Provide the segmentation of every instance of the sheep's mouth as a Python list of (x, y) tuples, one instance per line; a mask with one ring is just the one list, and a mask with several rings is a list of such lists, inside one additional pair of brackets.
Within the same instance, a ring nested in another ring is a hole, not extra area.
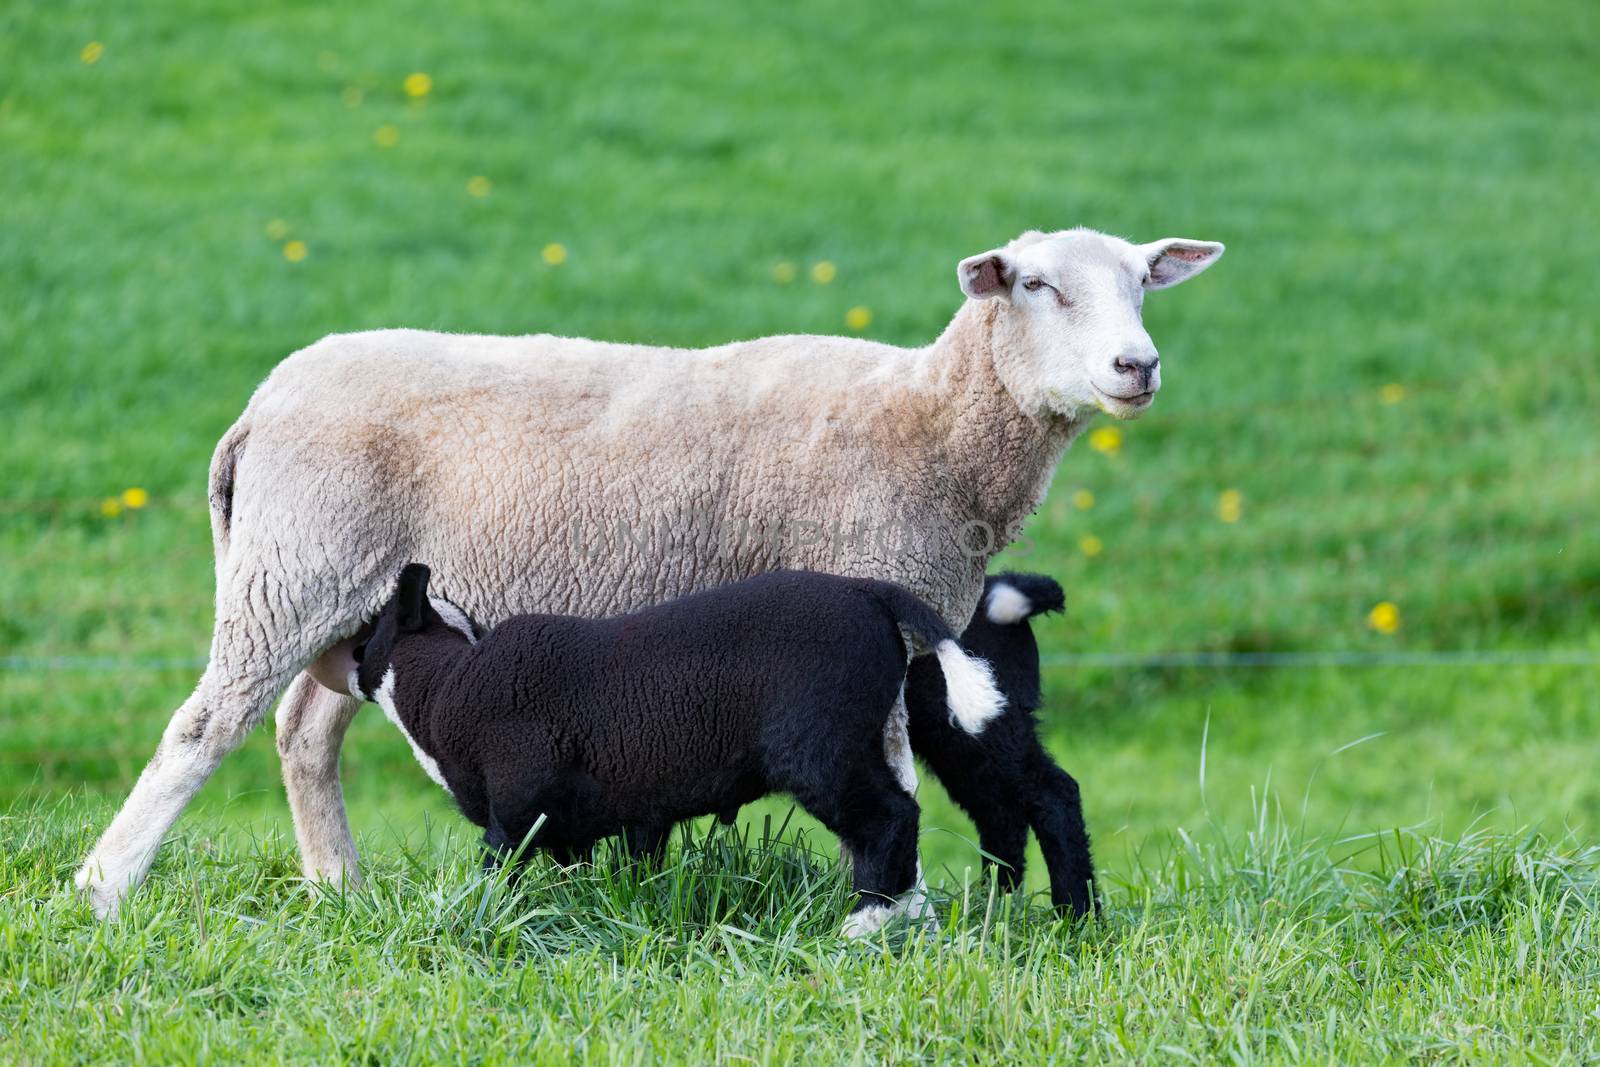
[(1151, 389), (1128, 395), (1119, 395), (1110, 393), (1095, 386), (1091, 386), (1112, 414), (1116, 414), (1124, 411), (1130, 414), (1140, 412), (1151, 404), (1156, 394), (1156, 389)]

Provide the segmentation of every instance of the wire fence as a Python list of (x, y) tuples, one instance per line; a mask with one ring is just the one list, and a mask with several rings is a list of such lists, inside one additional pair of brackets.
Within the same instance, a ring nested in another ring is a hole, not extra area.
[[(1600, 664), (1600, 652), (1577, 649), (1474, 650), (1283, 649), (1272, 651), (1059, 652), (1043, 656), (1045, 666), (1064, 668), (1161, 669), (1285, 669), (1528, 666), (1592, 667)], [(131, 489), (109, 497), (16, 497), (0, 500), (0, 523), (48, 517), (30, 532), (40, 536), (37, 546), (7, 560), (18, 572), (65, 561), (99, 568), (193, 563), (211, 556), (209, 538), (197, 530), (191, 544), (150, 552), (130, 544), (135, 560), (122, 559), (123, 551), (85, 552), (89, 545), (61, 546), (52, 535), (68, 528), (60, 519), (124, 520), (141, 511), (182, 511), (204, 519), (206, 496), (189, 490), (159, 497)], [(1354, 542), (1404, 531), (1407, 537), (1438, 534), (1430, 558), (1465, 562), (1485, 552), (1483, 538), (1495, 533), (1510, 501), (1437, 520), (1439, 485), (1414, 476), (1380, 483), (1386, 506), (1340, 528)], [(1330, 394), (1265, 397), (1167, 412), (1168, 419), (1209, 419), (1248, 411), (1252, 418), (1338, 410), (1370, 417), (1397, 405), (1429, 404), (1452, 395), (1441, 383), (1415, 380), (1376, 389), (1361, 386)], [(204, 657), (78, 654), (36, 647), (29, 654), (0, 656), (0, 672), (50, 674), (200, 670)], [(126, 595), (102, 588), (94, 598), (11, 595), (11, 613), (22, 615), (45, 609), (58, 616), (96, 610), (190, 612), (209, 611), (214, 599), (202, 594)], [(1523, 535), (1553, 542), (1583, 538), (1590, 527), (1588, 519), (1569, 510), (1570, 500), (1547, 500), (1508, 481)], [(1188, 485), (1134, 499), (1132, 509), (1144, 526), (1181, 528), (1190, 536), (1197, 517), (1214, 517), (1216, 485), (1209, 496), (1198, 486)], [(1522, 613), (1592, 601), (1593, 587), (1581, 574), (1578, 581), (1512, 590)], [(1430, 607), (1430, 621), (1447, 623), (1481, 614), (1481, 606), (1471, 601)], [(1279, 642), (1317, 644), (1330, 638), (1326, 631), (1302, 633), (1278, 629)], [(1063, 489), (1054, 519), (1092, 524), (1092, 518), (1067, 508), (1070, 491)], [(1476, 426), (1467, 433), (1466, 441), (1493, 440), (1502, 432), (1495, 426)], [(1158, 576), (1147, 590), (1161, 594), (1177, 588)], [(1280, 461), (1272, 457), (1256, 457), (1241, 464), (1246, 469)], [(1595, 483), (1594, 474), (1579, 477), (1580, 491)], [(1401, 430), (1425, 440), (1430, 429)], [(1097, 448), (1092, 438), (1077, 447)]]
[[(1600, 652), (1577, 649), (1521, 650), (1448, 650), (1392, 651), (1330, 650), (1233, 652), (1177, 651), (1148, 653), (1053, 653), (1040, 656), (1043, 667), (1148, 669), (1344, 668), (1558, 666), (1588, 667), (1600, 666)], [(0, 656), (0, 671), (46, 673), (154, 672), (185, 669), (198, 671), (206, 665), (205, 657), (131, 657), (62, 655), (58, 656)]]

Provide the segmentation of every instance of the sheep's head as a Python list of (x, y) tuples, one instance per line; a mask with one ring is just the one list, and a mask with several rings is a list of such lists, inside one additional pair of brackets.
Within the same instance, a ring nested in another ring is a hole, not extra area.
[(1033, 414), (1073, 415), (1096, 407), (1117, 418), (1135, 418), (1149, 406), (1160, 386), (1159, 355), (1140, 319), (1144, 292), (1178, 284), (1213, 264), (1225, 250), (1223, 244), (1170, 238), (1139, 245), (1090, 230), (1076, 229), (1047, 234), (1030, 230), (1006, 246), (963, 259), (957, 270), (962, 289), (970, 298), (1001, 300), (1005, 305), (995, 321), (996, 371), (1018, 402)]
[(354, 667), (349, 674), (349, 692), (368, 700), (381, 700), (380, 692), (391, 666), (395, 648), (402, 642), (419, 635), (449, 635), (470, 645), (476, 640), (472, 624), (461, 610), (449, 601), (428, 596), (429, 569), (420, 563), (410, 563), (401, 571), (396, 589), (372, 625), (370, 636), (353, 648)]

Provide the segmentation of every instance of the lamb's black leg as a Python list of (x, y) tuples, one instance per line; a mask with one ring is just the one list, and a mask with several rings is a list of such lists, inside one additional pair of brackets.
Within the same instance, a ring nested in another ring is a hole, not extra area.
[(1058, 908), (1080, 916), (1100, 906), (1094, 888), (1093, 866), (1089, 840), (1083, 817), (1078, 783), (1041, 750), (1034, 761), (1034, 776), (1029, 802), (1029, 816), (1038, 839), (1050, 875), (1052, 903)]
[(1001, 893), (1012, 893), (1022, 886), (1022, 872), (1027, 863), (1027, 815), (1012, 806), (996, 805), (979, 815), (975, 810), (971, 815), (978, 826), (978, 847), (984, 849), (984, 865), (993, 871)]
[(853, 885), (859, 897), (842, 932), (849, 937), (869, 935), (907, 907), (909, 893), (916, 887), (918, 874), (917, 851), (918, 805), (900, 784), (886, 763), (879, 762), (845, 771), (838, 780), (796, 783), (790, 787), (800, 805), (837, 835), (853, 857)]
[[(1002, 891), (1011, 892), (1022, 884), (1025, 867), (1029, 815), (1025, 798), (1031, 789), (1029, 765), (1013, 755), (1016, 743), (999, 743), (1012, 724), (1004, 717), (989, 726), (993, 736), (975, 739), (957, 731), (942, 720), (917, 722), (912, 735), (913, 747), (956, 804), (975, 822), (985, 869), (992, 869)], [(1011, 708), (1006, 715), (1017, 714)], [(1020, 744), (1032, 747), (1028, 740)]]
[(594, 842), (587, 843), (569, 843), (551, 844), (550, 851), (552, 856), (558, 864), (565, 867), (593, 861)]
[(859, 899), (844, 929), (845, 936), (860, 936), (874, 932), (907, 907), (911, 893), (917, 886), (918, 866), (916, 846), (919, 810), (914, 800), (890, 778), (885, 790), (880, 791), (879, 808), (854, 827), (847, 827), (842, 838), (853, 855), (853, 883)]
[(673, 825), (669, 823), (648, 823), (626, 826), (623, 830), (622, 835), (624, 846), (629, 857), (635, 861), (646, 861), (658, 864), (665, 859)]
[(499, 868), (513, 854), (516, 843), (511, 841), (495, 811), (494, 805), (490, 801), (489, 806), (488, 825), (484, 832), (483, 843), (482, 867), (485, 873), (491, 873)]

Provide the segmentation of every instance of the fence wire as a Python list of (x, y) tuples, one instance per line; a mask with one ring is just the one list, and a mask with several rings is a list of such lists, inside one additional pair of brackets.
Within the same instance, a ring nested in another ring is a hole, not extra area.
[[(1055, 653), (1040, 656), (1043, 667), (1145, 669), (1228, 669), (1275, 668), (1279, 669), (1532, 666), (1600, 666), (1600, 653), (1575, 649), (1479, 650), (1368, 651), (1346, 650), (1234, 652), (1177, 651), (1150, 653)], [(63, 655), (46, 657), (0, 656), (0, 671), (20, 673), (45, 673), (154, 672), (170, 670), (203, 670), (207, 661), (202, 657), (124, 657)]]

